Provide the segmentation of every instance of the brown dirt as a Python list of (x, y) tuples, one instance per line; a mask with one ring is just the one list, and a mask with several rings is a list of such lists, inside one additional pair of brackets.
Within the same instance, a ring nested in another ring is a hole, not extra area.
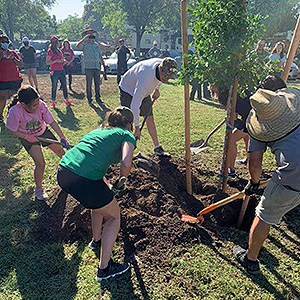
[[(181, 214), (188, 214), (196, 216), (199, 211), (208, 205), (236, 192), (244, 186), (246, 181), (239, 179), (229, 181), (228, 194), (216, 193), (216, 182), (207, 182), (207, 175), (198, 168), (192, 167), (193, 197), (187, 194), (185, 188), (185, 168), (183, 159), (159, 161), (160, 169), (160, 174), (158, 178), (154, 177), (149, 173), (141, 169), (133, 169), (128, 179), (128, 188), (118, 199), (121, 209), (122, 220), (120, 233), (118, 239), (123, 242), (125, 257), (132, 257), (136, 255), (145, 263), (149, 265), (156, 263), (167, 263), (163, 258), (162, 252), (170, 252), (177, 245), (186, 246), (199, 243), (209, 244), (216, 238), (216, 234), (224, 226), (228, 227), (235, 226), (241, 205), (241, 200), (233, 202), (206, 215), (204, 224), (189, 224), (181, 221)], [(88, 242), (91, 237), (91, 231), (89, 210), (84, 209), (75, 199), (56, 188), (47, 203), (41, 204), (39, 223), (35, 239), (43, 241), (63, 241), (68, 242), (81, 241)], [(248, 230), (253, 218), (257, 197), (250, 202), (243, 225), (243, 230)], [(109, 180), (115, 179), (119, 169), (115, 167), (110, 169), (107, 176)]]

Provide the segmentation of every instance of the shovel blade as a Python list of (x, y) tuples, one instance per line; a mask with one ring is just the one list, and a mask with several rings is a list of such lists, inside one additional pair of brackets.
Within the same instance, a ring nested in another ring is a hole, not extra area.
[(202, 145), (204, 146), (196, 147), (191, 147), (190, 149), (192, 154), (197, 154), (209, 148), (211, 146), (207, 145)]
[(199, 222), (198, 218), (187, 215), (182, 215), (181, 220), (184, 222), (193, 223), (197, 223)]
[(191, 143), (190, 147), (193, 148), (197, 148), (203, 144), (205, 142), (203, 141), (205, 140), (201, 139), (196, 141), (192, 143)]

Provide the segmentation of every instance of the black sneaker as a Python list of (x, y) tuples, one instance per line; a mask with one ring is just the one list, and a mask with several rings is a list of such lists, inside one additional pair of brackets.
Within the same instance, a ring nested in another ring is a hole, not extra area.
[(244, 165), (247, 165), (247, 158), (244, 159), (236, 160), (236, 163)]
[(101, 247), (101, 239), (98, 241), (96, 242), (93, 238), (90, 243), (88, 245), (89, 248), (93, 250), (99, 250)]
[(235, 245), (233, 249), (233, 255), (236, 260), (244, 267), (249, 274), (255, 275), (260, 274), (259, 260), (253, 261), (249, 260), (247, 257), (247, 250), (243, 248), (238, 245)]
[(235, 169), (234, 169), (230, 167), (228, 169), (228, 175), (229, 177), (233, 177), (234, 178), (236, 176)]
[(116, 263), (111, 260), (110, 260), (107, 268), (103, 270), (98, 267), (97, 275), (97, 279), (100, 283), (103, 280), (105, 280), (122, 274), (126, 272), (129, 268), (129, 267), (128, 263), (124, 263), (122, 264)]
[(169, 153), (165, 152), (162, 146), (159, 146), (154, 149), (154, 154), (158, 155), (159, 156), (167, 157), (171, 157), (171, 155)]

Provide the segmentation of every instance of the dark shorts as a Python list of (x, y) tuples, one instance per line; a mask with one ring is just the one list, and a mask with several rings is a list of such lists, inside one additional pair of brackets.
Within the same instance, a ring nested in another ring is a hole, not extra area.
[(236, 119), (234, 122), (234, 127), (246, 133), (248, 133), (246, 126), (246, 125), (245, 121), (244, 121), (240, 119)]
[(29, 69), (36, 69), (36, 63), (24, 63), (23, 61), (23, 66), (24, 70)]
[[(21, 142), (22, 146), (23, 145), (27, 152), (29, 152), (33, 144), (34, 145), (42, 145), (44, 147), (51, 145), (51, 143), (45, 142), (37, 142), (31, 143), (28, 141), (22, 138), (19, 138)], [(46, 129), (43, 134), (39, 135), (41, 137), (47, 138), (55, 140), (57, 140), (53, 133), (46, 127)]]
[[(140, 116), (146, 117), (144, 116), (148, 115), (146, 116), (152, 116), (153, 114), (152, 103), (150, 95), (144, 98), (140, 107)], [(120, 90), (120, 101), (122, 106), (131, 107), (131, 102), (133, 97), (129, 94), (121, 89)]]
[(100, 180), (91, 180), (80, 176), (62, 166), (58, 166), (57, 179), (59, 185), (63, 190), (81, 203), (85, 208), (92, 209), (97, 209), (105, 206), (110, 203), (113, 199), (113, 194), (109, 188), (102, 179)]
[(17, 81), (1, 82), (0, 83), (0, 90), (5, 90), (18, 91), (18, 90), (21, 86), (21, 84), (23, 80), (17, 80)]

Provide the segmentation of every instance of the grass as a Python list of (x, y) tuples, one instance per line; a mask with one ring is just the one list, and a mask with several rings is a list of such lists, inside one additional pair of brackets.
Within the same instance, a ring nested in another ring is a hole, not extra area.
[[(24, 299), (28, 300), (115, 299), (264, 299), (300, 299), (299, 226), (299, 216), (293, 220), (293, 225), (282, 224), (274, 227), (261, 252), (262, 268), (262, 275), (254, 277), (246, 275), (236, 264), (230, 255), (233, 244), (239, 242), (246, 247), (247, 234), (232, 228), (221, 228), (222, 240), (207, 245), (201, 244), (189, 248), (179, 247), (169, 257), (171, 267), (167, 269), (156, 266), (140, 275), (135, 269), (118, 279), (99, 285), (95, 279), (95, 269), (97, 262), (92, 251), (79, 241), (73, 244), (56, 243), (47, 241), (37, 241), (35, 234), (39, 221), (40, 205), (32, 200), (34, 184), (32, 171), (33, 164), (30, 158), (17, 139), (7, 134), (2, 125), (0, 136), (0, 164), (1, 168), (0, 195), (0, 300), (11, 300)], [(102, 87), (101, 93), (107, 108), (95, 111), (88, 106), (83, 94), (85, 83), (83, 76), (74, 76), (74, 89), (78, 92), (71, 99), (77, 105), (68, 110), (63, 103), (61, 92), (58, 93), (58, 105), (53, 114), (70, 142), (75, 144), (86, 133), (95, 128), (101, 123), (107, 109), (118, 106), (118, 90), (114, 78), (110, 78)], [(183, 87), (168, 84), (161, 87), (161, 97), (155, 105), (154, 109), (159, 138), (163, 147), (175, 157), (184, 156), (184, 118)], [(203, 138), (223, 119), (225, 113), (215, 101), (206, 101), (202, 103), (191, 102), (191, 141)], [(221, 159), (224, 129), (220, 129), (211, 139), (212, 148), (201, 154), (204, 167), (217, 173)], [(44, 183), (46, 190), (50, 191), (57, 185), (55, 175), (59, 159), (48, 150), (44, 150), (46, 169)], [(50, 81), (48, 75), (39, 75), (40, 89), (43, 98), (49, 103), (50, 93)], [(153, 150), (149, 136), (144, 132), (138, 146), (143, 153), (151, 154)], [(275, 168), (273, 156), (268, 152), (264, 158), (264, 170), (270, 171)], [(118, 243), (114, 251), (114, 256), (122, 259), (122, 249)], [(239, 150), (243, 158), (243, 144), (239, 143)]]

